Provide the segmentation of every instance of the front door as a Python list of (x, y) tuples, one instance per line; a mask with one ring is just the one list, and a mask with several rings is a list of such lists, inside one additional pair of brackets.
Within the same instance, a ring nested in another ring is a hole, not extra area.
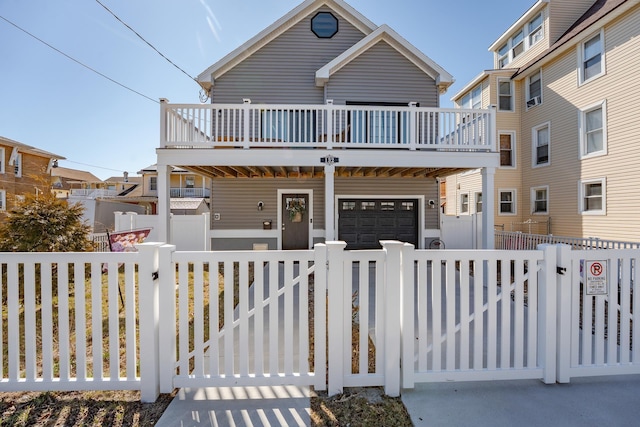
[(287, 193), (282, 195), (281, 204), (282, 202), (282, 223), (281, 227), (282, 237), (282, 250), (309, 249), (309, 235), (310, 213), (308, 210), (309, 206), (309, 198), (308, 194), (297, 194)]

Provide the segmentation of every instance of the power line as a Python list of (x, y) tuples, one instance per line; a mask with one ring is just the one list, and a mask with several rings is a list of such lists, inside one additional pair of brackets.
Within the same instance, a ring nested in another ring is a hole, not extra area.
[(91, 71), (125, 89), (130, 91), (151, 101), (158, 104), (160, 102), (135, 90), (123, 84), (85, 64), (67, 54), (48, 43), (9, 20), (1, 15), (0, 14), (0, 18), (16, 28), (40, 42), (50, 48), (69, 59)]
[(140, 39), (144, 42), (163, 58), (181, 72), (194, 81), (199, 84), (196, 78), (193, 77), (180, 67), (177, 65), (163, 54), (154, 46), (149, 42), (130, 26), (126, 23), (120, 18), (112, 11), (106, 6), (98, 0), (95, 1), (100, 5), (107, 11), (116, 19), (136, 35)]
[(124, 172), (121, 170), (117, 170), (115, 169), (98, 166), (84, 163), (73, 161), (66, 159), (61, 161), (72, 163), (90, 167), (95, 168), (113, 171), (118, 172)]

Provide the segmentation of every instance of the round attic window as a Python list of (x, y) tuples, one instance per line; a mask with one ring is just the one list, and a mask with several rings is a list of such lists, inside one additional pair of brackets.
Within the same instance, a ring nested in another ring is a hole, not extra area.
[(338, 31), (338, 21), (336, 17), (330, 12), (319, 12), (311, 19), (311, 29), (314, 34), (319, 38), (332, 38)]

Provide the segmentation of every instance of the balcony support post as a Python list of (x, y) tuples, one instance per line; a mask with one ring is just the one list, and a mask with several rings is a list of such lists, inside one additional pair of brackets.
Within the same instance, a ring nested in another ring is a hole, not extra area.
[(157, 174), (158, 210), (158, 238), (160, 242), (169, 243), (171, 239), (170, 220), (170, 182), (171, 166), (165, 164), (157, 163)]
[(410, 102), (408, 107), (411, 107), (411, 111), (409, 113), (407, 118), (408, 122), (409, 134), (409, 146), (410, 150), (416, 150), (417, 144), (417, 124), (419, 123), (418, 118), (417, 102)]
[(250, 127), (251, 105), (251, 99), (243, 99), (243, 129), (242, 133), (243, 149), (249, 149), (251, 140), (250, 135)]
[(494, 215), (494, 183), (495, 167), (484, 167), (482, 170), (482, 222), (482, 249), (495, 249)]
[(325, 182), (325, 241), (327, 242), (335, 240), (335, 216), (334, 212), (335, 208), (335, 176), (334, 178), (335, 170), (335, 164), (325, 164), (324, 168)]

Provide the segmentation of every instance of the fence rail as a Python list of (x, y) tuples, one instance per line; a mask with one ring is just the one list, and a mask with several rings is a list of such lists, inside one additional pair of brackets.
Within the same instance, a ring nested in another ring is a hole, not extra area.
[(221, 104), (169, 104), (162, 101), (161, 147), (187, 148), (196, 147), (279, 148), (285, 147), (352, 148), (418, 149), (462, 151), (496, 151), (493, 125), (495, 110), (453, 109), (414, 107), (341, 106), (335, 105), (283, 105)]
[(495, 249), (520, 250), (532, 250), (541, 244), (563, 244), (568, 245), (575, 249), (636, 249), (640, 248), (640, 243), (609, 240), (589, 237), (590, 238), (580, 238), (526, 233), (495, 230)]

